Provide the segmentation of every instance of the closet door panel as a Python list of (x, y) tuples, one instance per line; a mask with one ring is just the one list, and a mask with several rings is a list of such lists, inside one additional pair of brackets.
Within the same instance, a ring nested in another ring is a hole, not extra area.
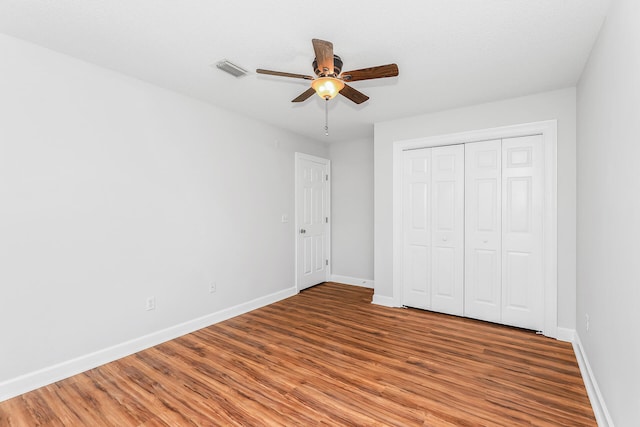
[(403, 153), (403, 272), (402, 276), (403, 298), (403, 305), (420, 308), (430, 308), (431, 300), (431, 222), (431, 149), (409, 150)]
[(431, 309), (440, 312), (458, 315), (463, 315), (464, 297), (464, 145), (459, 145), (432, 148), (432, 237), (431, 282), (432, 286)]
[(502, 144), (501, 140), (465, 144), (465, 301), (464, 314), (468, 317), (495, 322), (501, 322), (502, 274), (501, 268), (502, 210), (502, 183), (501, 168)]
[(537, 330), (543, 330), (544, 315), (543, 311), (544, 295), (542, 246), (543, 190), (543, 165), (542, 136), (532, 136), (504, 139), (502, 145), (502, 156), (503, 228), (502, 275), (503, 279), (502, 294), (502, 321), (506, 324)]

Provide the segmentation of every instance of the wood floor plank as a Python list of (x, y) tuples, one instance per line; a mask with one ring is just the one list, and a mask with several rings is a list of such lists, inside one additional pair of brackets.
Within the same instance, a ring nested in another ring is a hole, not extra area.
[(231, 319), (4, 402), (0, 402), (0, 426), (237, 426), (348, 425), (395, 426), (597, 426), (571, 345), (518, 329), (420, 310), (387, 308), (371, 304), (372, 290), (328, 282), (306, 290), (293, 297)]

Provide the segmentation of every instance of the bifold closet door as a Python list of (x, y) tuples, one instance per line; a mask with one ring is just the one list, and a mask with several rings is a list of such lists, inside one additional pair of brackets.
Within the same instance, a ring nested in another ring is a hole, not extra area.
[(465, 316), (535, 330), (542, 330), (544, 321), (543, 302), (542, 228), (543, 178), (542, 137), (538, 135), (466, 144), (465, 149), (465, 201)]
[(544, 330), (544, 285), (543, 262), (543, 170), (544, 164), (541, 135), (531, 136), (503, 139), (502, 144), (502, 210), (503, 214), (502, 229), (502, 323), (534, 330)]
[(464, 305), (464, 147), (460, 145), (405, 151), (403, 155), (403, 304), (408, 306), (428, 309), (462, 316)]
[(405, 151), (403, 155), (403, 192), (402, 301), (403, 305), (459, 315), (541, 331), (544, 325), (543, 212), (544, 165), (543, 140), (541, 135), (496, 140)]
[(464, 307), (464, 145), (459, 145), (432, 148), (432, 249), (431, 272), (432, 300), (431, 309), (439, 312), (463, 316)]
[(426, 309), (430, 308), (431, 302), (430, 270), (431, 248), (431, 149), (421, 149), (403, 152), (403, 263), (403, 290), (402, 295), (403, 305)]
[(465, 316), (493, 322), (501, 322), (502, 302), (502, 244), (502, 177), (501, 170), (502, 140), (493, 140), (465, 145), (465, 267)]

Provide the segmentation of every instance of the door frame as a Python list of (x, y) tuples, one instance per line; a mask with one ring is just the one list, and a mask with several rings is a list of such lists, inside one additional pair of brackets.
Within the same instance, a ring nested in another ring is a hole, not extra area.
[(488, 140), (535, 135), (543, 135), (544, 169), (543, 233), (544, 305), (544, 327), (541, 332), (546, 336), (558, 338), (557, 309), (558, 290), (557, 285), (557, 126), (557, 120), (544, 121), (521, 124), (406, 140), (401, 140), (393, 142), (393, 285), (394, 305), (398, 307), (402, 306), (402, 184), (402, 152), (407, 150), (477, 142)]
[(299, 195), (301, 184), (298, 179), (301, 160), (307, 160), (321, 163), (325, 165), (328, 178), (325, 182), (325, 197), (326, 215), (329, 219), (324, 231), (325, 244), (325, 258), (328, 262), (325, 271), (325, 281), (328, 281), (331, 276), (331, 268), (332, 264), (331, 259), (331, 196), (330, 192), (331, 188), (331, 160), (299, 152), (295, 152), (294, 185), (294, 226), (295, 224), (294, 233), (294, 267), (295, 283), (296, 293), (300, 292), (299, 281), (300, 274), (299, 267), (299, 239), (300, 221), (298, 209)]

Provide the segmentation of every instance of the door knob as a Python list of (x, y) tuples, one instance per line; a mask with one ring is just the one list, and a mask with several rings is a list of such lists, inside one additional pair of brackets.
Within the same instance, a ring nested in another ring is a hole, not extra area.
[(442, 240), (443, 241), (447, 242), (446, 241), (448, 240), (447, 237), (443, 237)]
[(489, 240), (485, 239), (484, 238), (483, 243), (488, 243), (488, 241)]
[(306, 230), (304, 229), (300, 229), (300, 233), (303, 234), (307, 233), (306, 232)]

